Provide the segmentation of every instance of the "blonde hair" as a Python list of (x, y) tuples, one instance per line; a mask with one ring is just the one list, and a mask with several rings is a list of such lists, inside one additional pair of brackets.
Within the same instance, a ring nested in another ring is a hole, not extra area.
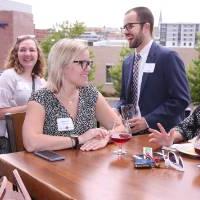
[(22, 74), (24, 72), (24, 68), (20, 63), (18, 57), (18, 52), (20, 43), (26, 40), (30, 39), (34, 41), (36, 45), (38, 56), (37, 62), (36, 63), (33, 69), (32, 74), (33, 75), (38, 75), (39, 77), (43, 77), (45, 72), (46, 66), (45, 58), (43, 53), (36, 39), (31, 35), (25, 35), (23, 36), (19, 36), (16, 41), (16, 42), (10, 50), (9, 54), (8, 55), (7, 59), (5, 63), (5, 68), (14, 68), (15, 70), (18, 74)]
[(80, 41), (73, 39), (61, 39), (53, 45), (50, 51), (48, 58), (48, 75), (47, 88), (56, 93), (59, 92), (62, 86), (63, 74), (64, 69), (71, 63), (72, 63), (79, 54), (88, 49), (88, 46), (84, 43)]

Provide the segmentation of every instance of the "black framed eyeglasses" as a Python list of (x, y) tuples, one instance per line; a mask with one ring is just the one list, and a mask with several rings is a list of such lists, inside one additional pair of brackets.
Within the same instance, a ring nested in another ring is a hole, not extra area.
[(80, 65), (83, 70), (86, 70), (89, 65), (91, 69), (92, 65), (93, 65), (93, 61), (85, 60), (76, 60), (72, 62), (75, 63), (76, 63)]
[(128, 23), (122, 27), (121, 26), (121, 31), (124, 32), (125, 30), (129, 31), (133, 28), (134, 28), (135, 25), (140, 24), (144, 24), (147, 22), (135, 22), (131, 23)]

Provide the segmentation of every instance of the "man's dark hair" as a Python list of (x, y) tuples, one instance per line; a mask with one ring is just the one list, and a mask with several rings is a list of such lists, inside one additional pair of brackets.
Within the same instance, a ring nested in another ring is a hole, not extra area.
[(141, 22), (148, 23), (150, 24), (150, 29), (151, 35), (152, 35), (154, 24), (154, 18), (152, 13), (150, 9), (146, 7), (136, 7), (134, 8), (133, 8), (127, 11), (125, 14), (126, 15), (133, 11), (137, 13), (138, 20)]

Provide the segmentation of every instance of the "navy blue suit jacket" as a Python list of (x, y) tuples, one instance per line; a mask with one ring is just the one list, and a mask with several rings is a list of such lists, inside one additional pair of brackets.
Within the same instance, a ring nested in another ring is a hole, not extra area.
[[(184, 110), (188, 105), (190, 101), (190, 96), (187, 78), (184, 65), (180, 58), (178, 57), (177, 53), (167, 48), (161, 46), (153, 42), (148, 55), (146, 63), (155, 63), (154, 73), (144, 73), (142, 79), (139, 101), (139, 105), (141, 114), (146, 120), (150, 127), (157, 129), (157, 123), (159, 122), (165, 127), (167, 131), (176, 125), (183, 120), (184, 116)], [(130, 98), (131, 92), (130, 87), (132, 86), (132, 82), (134, 57), (135, 56), (131, 55), (124, 60), (122, 68), (122, 84), (121, 91), (120, 100), (118, 104), (118, 108), (123, 104), (127, 104), (132, 103)]]

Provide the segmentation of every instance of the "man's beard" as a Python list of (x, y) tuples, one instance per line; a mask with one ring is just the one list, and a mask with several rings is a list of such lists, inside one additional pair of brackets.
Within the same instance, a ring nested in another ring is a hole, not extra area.
[(136, 38), (129, 43), (129, 48), (138, 48), (142, 43), (144, 39), (143, 34), (141, 33), (139, 34), (138, 34)]

